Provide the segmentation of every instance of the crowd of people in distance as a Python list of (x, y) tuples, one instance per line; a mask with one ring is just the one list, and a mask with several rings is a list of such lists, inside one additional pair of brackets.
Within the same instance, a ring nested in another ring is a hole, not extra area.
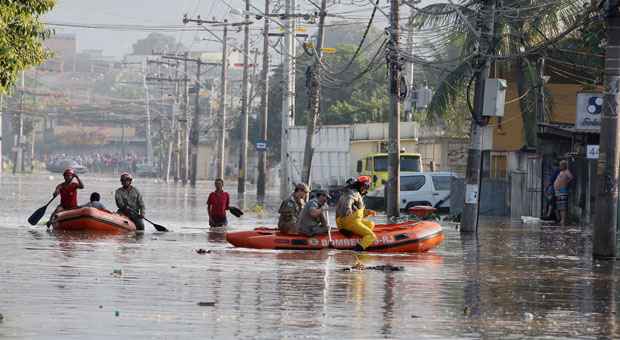
[(128, 153), (124, 156), (120, 153), (84, 153), (72, 154), (60, 153), (48, 156), (44, 161), (49, 164), (57, 161), (66, 160), (72, 160), (81, 165), (87, 167), (90, 172), (103, 173), (110, 173), (124, 171), (135, 173), (137, 168), (137, 165), (145, 162), (145, 157), (132, 153)]

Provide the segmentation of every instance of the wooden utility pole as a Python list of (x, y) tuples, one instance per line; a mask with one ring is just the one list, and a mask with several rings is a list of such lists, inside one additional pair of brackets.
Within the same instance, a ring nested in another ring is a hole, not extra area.
[[(268, 122), (268, 102), (269, 80), (269, 17), (266, 15), (269, 13), (270, 5), (269, 0), (265, 0), (265, 11), (263, 37), (263, 54), (261, 80), (262, 91), (261, 94), (261, 105), (260, 128), (259, 135), (262, 142), (266, 143), (268, 138), (267, 134)], [(266, 186), (266, 181), (267, 173), (266, 169), (267, 165), (267, 148), (263, 150), (258, 150), (258, 167), (257, 190), (257, 203), (262, 206), (264, 205)]]
[(605, 66), (605, 92), (601, 123), (599, 156), (597, 168), (598, 186), (597, 190), (595, 222), (593, 228), (593, 257), (610, 258), (616, 257), (617, 249), (618, 195), (618, 187), (620, 158), (619, 139), (618, 134), (620, 130), (618, 117), (620, 104), (620, 14), (619, 10), (620, 0), (607, 0), (607, 44)]
[(281, 171), (280, 178), (280, 198), (284, 199), (291, 193), (289, 168), (288, 145), (288, 133), (289, 127), (293, 126), (295, 121), (295, 93), (296, 45), (296, 41), (295, 36), (296, 32), (295, 11), (295, 0), (285, 0), (286, 29), (285, 36), (283, 71), (284, 76), (283, 79), (282, 113), (281, 122), (281, 148), (280, 167)]
[(320, 80), (322, 55), (323, 55), (322, 49), (324, 40), (324, 29), (326, 9), (326, 0), (322, 0), (321, 5), (317, 42), (314, 48), (315, 53), (314, 56), (315, 60), (310, 72), (310, 95), (308, 120), (306, 128), (306, 138), (302, 174), (302, 182), (310, 184), (311, 169), (314, 149), (312, 145), (314, 140), (314, 135), (320, 112)]
[(490, 62), (487, 56), (491, 49), (491, 42), (493, 35), (495, 4), (495, 0), (485, 0), (482, 11), (478, 16), (480, 21), (479, 28), (479, 54), (478, 71), (476, 75), (474, 102), (474, 111), (471, 124), (470, 141), (470, 146), (468, 153), (465, 184), (466, 184), (464, 208), (462, 217), (461, 232), (477, 232), (479, 215), (479, 198), (481, 179), (482, 151), (482, 135), (484, 122), (482, 117), (484, 98), (484, 92), (485, 82), (489, 77)]
[(401, 74), (402, 68), (401, 59), (399, 51), (400, 47), (400, 22), (399, 17), (400, 13), (398, 0), (390, 0), (390, 21), (388, 51), (389, 89), (390, 103), (389, 126), (388, 157), (388, 165), (387, 202), (387, 215), (391, 218), (400, 216), (400, 112)]
[[(244, 24), (243, 67), (242, 93), (241, 132), (241, 146), (239, 160), (238, 187), (238, 203), (240, 209), (245, 209), (245, 191), (247, 172), (247, 162), (248, 126), (249, 121), (248, 106), (248, 85), (249, 87), (248, 75), (249, 57), (248, 59), (249, 49), (249, 26)], [(245, 0), (245, 8), (247, 14), (250, 10), (250, 0)], [(249, 17), (246, 13), (245, 17), (245, 22), (249, 21)]]

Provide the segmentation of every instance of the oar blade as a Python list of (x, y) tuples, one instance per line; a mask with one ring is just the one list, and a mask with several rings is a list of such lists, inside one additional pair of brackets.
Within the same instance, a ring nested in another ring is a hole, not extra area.
[(230, 213), (237, 217), (241, 217), (244, 214), (242, 210), (236, 207), (232, 207), (232, 205), (229, 209)]
[(47, 205), (38, 209), (28, 218), (28, 222), (32, 225), (36, 225), (45, 214), (47, 206)]
[(169, 230), (163, 226), (158, 224), (154, 224), (154, 223), (152, 224), (155, 229), (160, 232), (168, 232)]

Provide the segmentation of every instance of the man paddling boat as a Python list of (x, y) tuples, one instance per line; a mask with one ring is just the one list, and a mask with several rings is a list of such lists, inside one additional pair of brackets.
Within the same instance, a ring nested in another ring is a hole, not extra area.
[(53, 194), (54, 197), (60, 195), (61, 199), (60, 205), (53, 212), (49, 222), (47, 224), (48, 229), (53, 222), (57, 213), (61, 211), (75, 209), (78, 207), (77, 200), (77, 190), (85, 188), (84, 187), (83, 183), (72, 168), (68, 168), (63, 172), (64, 182), (57, 185)]
[(133, 177), (128, 173), (123, 173), (120, 178), (122, 186), (115, 191), (115, 198), (116, 204), (118, 208), (118, 212), (126, 216), (134, 222), (137, 231), (144, 231), (144, 227), (145, 205), (141, 194), (132, 184)]

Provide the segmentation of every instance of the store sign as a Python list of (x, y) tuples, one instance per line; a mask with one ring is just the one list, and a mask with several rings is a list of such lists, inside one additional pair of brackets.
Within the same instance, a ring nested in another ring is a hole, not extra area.
[(603, 107), (603, 95), (600, 93), (579, 93), (577, 96), (576, 118), (575, 127), (576, 131), (591, 132), (600, 132), (601, 119)]

